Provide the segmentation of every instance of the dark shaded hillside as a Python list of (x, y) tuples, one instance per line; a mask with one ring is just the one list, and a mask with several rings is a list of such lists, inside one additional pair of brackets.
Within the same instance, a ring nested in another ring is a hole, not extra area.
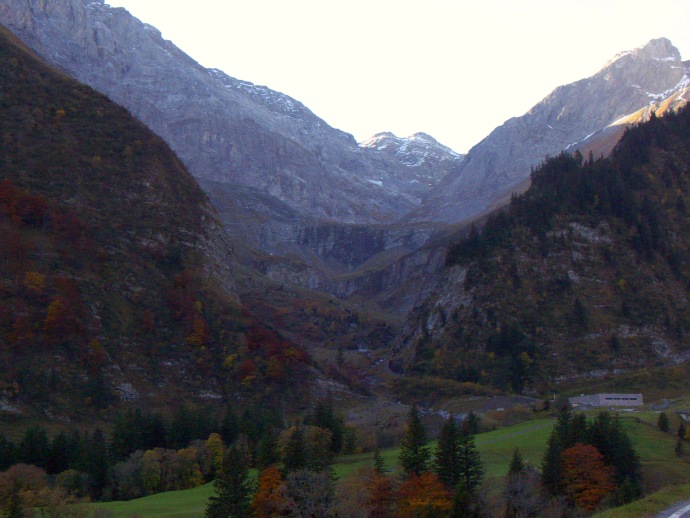
[(429, 374), (516, 391), (547, 388), (552, 382), (575, 376), (592, 376), (688, 360), (690, 261), (690, 211), (690, 110), (686, 110), (654, 119), (627, 132), (609, 159), (585, 159), (578, 153), (550, 158), (532, 174), (532, 185), (526, 194), (512, 198), (509, 208), (490, 217), (481, 233), (476, 231), (448, 250), (446, 288), (430, 299), (398, 344), (392, 366), (410, 373)]
[(307, 366), (307, 356), (301, 349), (257, 321), (238, 303), (231, 275), (233, 258), (214, 211), (199, 187), (162, 140), (105, 97), (53, 71), (29, 54), (4, 30), (0, 34), (0, 328), (0, 409), (12, 412), (41, 411), (52, 415), (83, 416), (126, 399), (162, 406), (182, 399), (214, 398), (240, 391), (263, 394), (284, 386)]

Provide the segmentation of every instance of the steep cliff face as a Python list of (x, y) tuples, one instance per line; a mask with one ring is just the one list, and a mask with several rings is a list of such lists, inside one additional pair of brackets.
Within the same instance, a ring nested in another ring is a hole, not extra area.
[[(399, 142), (397, 153), (356, 143), (352, 136), (329, 126), (298, 101), (270, 89), (231, 77), (217, 69), (205, 69), (168, 41), (153, 27), (140, 22), (125, 10), (111, 8), (101, 0), (67, 0), (59, 2), (36, 0), (0, 0), (0, 20), (48, 61), (122, 105), (166, 140), (211, 198), (229, 235), (256, 249), (273, 254), (288, 253), (278, 270), (286, 274), (275, 278), (321, 288), (332, 285), (333, 277), (351, 272), (354, 266), (368, 262), (383, 252), (388, 254), (392, 241), (401, 245), (400, 254), (410, 252), (409, 242), (421, 244), (419, 237), (430, 232), (412, 229), (415, 239), (399, 240), (400, 228), (391, 228), (389, 238), (381, 224), (393, 222), (421, 202), (421, 197), (462, 160), (458, 155), (426, 135), (419, 134)], [(356, 238), (353, 246), (333, 242), (333, 228), (340, 238)], [(250, 260), (261, 272), (270, 270), (253, 256)], [(378, 224), (376, 229), (363, 229), (361, 225)], [(276, 258), (266, 257), (270, 265)]]
[(421, 208), (413, 212), (412, 220), (465, 221), (484, 212), (496, 201), (529, 177), (530, 169), (539, 164), (548, 155), (552, 156), (565, 149), (572, 151), (585, 145), (584, 141), (613, 124), (647, 106), (652, 102), (661, 102), (678, 91), (687, 88), (687, 63), (683, 63), (677, 49), (666, 39), (657, 39), (638, 49), (618, 55), (605, 67), (592, 77), (558, 88), (524, 115), (507, 121), (471, 150), (458, 170), (446, 176), (426, 198)]
[(165, 139), (197, 178), (256, 188), (286, 203), (296, 211), (315, 217), (347, 222), (381, 222), (399, 217), (419, 202), (417, 189), (407, 189), (404, 182), (389, 182), (388, 178), (404, 175), (406, 166), (381, 156), (372, 158), (356, 144), (352, 136), (330, 127), (299, 102), (284, 95), (228, 76), (221, 71), (204, 69), (167, 40), (152, 26), (143, 24), (123, 9), (113, 9), (101, 1), (71, 0), (50, 3), (42, 0), (3, 0), (0, 4), (0, 20), (42, 56), (125, 107)]

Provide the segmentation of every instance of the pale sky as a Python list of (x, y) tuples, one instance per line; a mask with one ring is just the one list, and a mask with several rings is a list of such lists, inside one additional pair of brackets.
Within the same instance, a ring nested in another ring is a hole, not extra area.
[(638, 47), (657, 37), (669, 37), (687, 61), (690, 57), (688, 0), (350, 0), (104, 0), (110, 5), (124, 7), (139, 19), (160, 29), (163, 35), (204, 66), (218, 68), (233, 77), (266, 86), (296, 98), (332, 126), (351, 133), (359, 141), (386, 130), (403, 137), (422, 130), (458, 152), (465, 152), (510, 117), (522, 115), (556, 87), (594, 74), (616, 53)]

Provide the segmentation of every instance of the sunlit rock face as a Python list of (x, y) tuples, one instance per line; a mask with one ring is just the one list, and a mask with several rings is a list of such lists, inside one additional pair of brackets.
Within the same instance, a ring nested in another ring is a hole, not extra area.
[[(230, 235), (258, 250), (274, 254), (269, 266), (258, 265), (278, 278), (324, 289), (335, 286), (332, 276), (351, 271), (381, 253), (389, 254), (393, 243), (400, 244), (400, 254), (420, 245), (420, 236), (430, 236), (429, 229), (403, 231), (415, 237), (399, 240), (400, 228), (384, 229), (420, 204), (423, 195), (460, 164), (462, 157), (425, 134), (399, 139), (386, 150), (364, 144), (358, 145), (351, 135), (333, 128), (298, 101), (284, 94), (227, 75), (222, 71), (202, 67), (173, 44), (163, 39), (159, 30), (132, 17), (125, 9), (110, 7), (102, 1), (64, 0), (55, 3), (42, 0), (0, 0), (0, 20), (43, 58), (122, 105), (166, 140), (213, 200)], [(281, 254), (290, 258), (277, 265)], [(334, 238), (355, 240), (334, 243)]]
[(0, 20), (47, 60), (126, 107), (167, 141), (197, 178), (221, 183), (252, 187), (274, 197), (302, 215), (338, 221), (359, 223), (392, 221), (419, 204), (421, 192), (431, 187), (427, 181), (422, 189), (409, 175), (409, 166), (399, 160), (358, 146), (352, 136), (329, 126), (298, 101), (275, 91), (233, 78), (220, 71), (202, 67), (170, 42), (163, 39), (158, 30), (139, 21), (122, 8), (112, 8), (101, 1), (69, 0), (50, 2), (39, 0), (1, 0)]
[(431, 220), (451, 222), (469, 219), (490, 209), (501, 199), (505, 200), (512, 189), (523, 187), (532, 167), (538, 165), (548, 155), (556, 155), (565, 149), (571, 152), (582, 147), (597, 134), (617, 121), (654, 103), (661, 103), (679, 90), (687, 88), (688, 64), (682, 62), (678, 51), (668, 39), (651, 40), (645, 47), (617, 55), (599, 72), (593, 76), (558, 88), (522, 116), (508, 120), (472, 149), (458, 169), (447, 176), (427, 196), (421, 208), (415, 211), (410, 219), (426, 221)]

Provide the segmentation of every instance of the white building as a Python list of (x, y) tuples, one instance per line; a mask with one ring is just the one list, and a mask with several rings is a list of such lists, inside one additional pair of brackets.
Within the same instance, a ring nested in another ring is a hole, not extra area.
[(643, 405), (643, 394), (609, 394), (601, 393), (592, 395), (582, 395), (578, 397), (569, 398), (570, 404), (574, 407), (637, 407)]

